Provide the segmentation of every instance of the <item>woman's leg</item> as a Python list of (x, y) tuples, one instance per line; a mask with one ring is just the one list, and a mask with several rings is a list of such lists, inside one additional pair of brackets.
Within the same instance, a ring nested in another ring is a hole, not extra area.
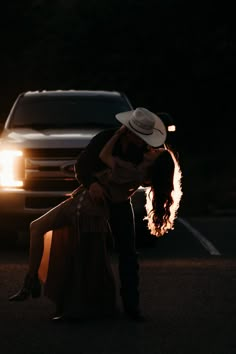
[(44, 234), (48, 231), (56, 229), (61, 227), (65, 225), (70, 222), (70, 218), (73, 213), (74, 199), (70, 198), (63, 202), (46, 213), (37, 219), (31, 222), (30, 227), (30, 239), (29, 262), (29, 268), (28, 272), (31, 277), (33, 277), (37, 274), (41, 261), (43, 253), (44, 247)]
[(38, 278), (38, 273), (39, 267), (41, 262), (44, 249), (44, 235), (47, 231), (54, 230), (63, 226), (70, 223), (75, 212), (76, 202), (76, 198), (69, 198), (39, 218), (30, 223), (30, 241), (29, 264), (29, 268), (22, 287), (17, 293), (9, 297), (9, 301), (23, 301), (27, 299), (31, 293), (32, 297), (39, 297), (41, 292), (41, 287), (40, 282)]

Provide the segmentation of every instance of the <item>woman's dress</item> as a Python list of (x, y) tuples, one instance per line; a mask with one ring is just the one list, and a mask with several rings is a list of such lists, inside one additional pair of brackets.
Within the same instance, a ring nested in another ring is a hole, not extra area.
[[(88, 317), (112, 315), (117, 308), (115, 281), (111, 262), (109, 245), (113, 243), (109, 222), (109, 210), (108, 203), (95, 204), (92, 200), (89, 193), (84, 187), (80, 187), (74, 191), (68, 201), (68, 205), (71, 217), (70, 223), (66, 223), (62, 228), (50, 231), (44, 235), (44, 251), (39, 271), (39, 276), (44, 285), (44, 294), (58, 305), (63, 304), (65, 314), (78, 317)], [(145, 177), (144, 172), (145, 163), (137, 166), (119, 159), (115, 158), (114, 168), (104, 170), (96, 175), (97, 180), (104, 188), (107, 200), (117, 203), (128, 199), (142, 183)]]

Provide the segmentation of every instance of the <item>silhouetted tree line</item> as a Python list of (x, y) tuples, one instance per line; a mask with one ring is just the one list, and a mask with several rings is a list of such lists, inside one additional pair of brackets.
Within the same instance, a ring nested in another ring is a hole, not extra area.
[(233, 111), (232, 76), (234, 65), (235, 44), (232, 33), (233, 13), (227, 2), (174, 0), (51, 0), (11, 0), (0, 4), (0, 35), (1, 43), (0, 68), (1, 72), (0, 87), (0, 112), (1, 122), (5, 119), (12, 104), (18, 94), (23, 91), (48, 89), (107, 89), (125, 91), (135, 106), (145, 106), (152, 110), (169, 112), (175, 120), (178, 127), (178, 140), (182, 144), (193, 149), (204, 148), (210, 139), (213, 147), (220, 138), (223, 145), (226, 141), (223, 131), (227, 131), (226, 136), (231, 137), (230, 120), (232, 123)]

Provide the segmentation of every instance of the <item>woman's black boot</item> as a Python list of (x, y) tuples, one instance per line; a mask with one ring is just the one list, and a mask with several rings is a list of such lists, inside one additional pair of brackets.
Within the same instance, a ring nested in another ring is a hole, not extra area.
[(40, 297), (41, 293), (41, 285), (39, 280), (37, 276), (33, 277), (32, 277), (28, 274), (27, 274), (24, 280), (24, 283), (22, 288), (15, 294), (9, 297), (9, 301), (23, 301), (27, 299), (30, 295), (34, 298)]

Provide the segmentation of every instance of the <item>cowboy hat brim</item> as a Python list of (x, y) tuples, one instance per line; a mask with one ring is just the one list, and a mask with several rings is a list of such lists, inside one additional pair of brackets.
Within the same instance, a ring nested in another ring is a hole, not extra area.
[(154, 117), (155, 115), (155, 123), (154, 128), (152, 133), (147, 135), (141, 133), (134, 129), (134, 127), (130, 125), (130, 120), (133, 115), (134, 110), (123, 112), (116, 114), (116, 118), (120, 123), (124, 125), (131, 131), (138, 136), (149, 145), (153, 147), (158, 147), (164, 144), (166, 139), (167, 134), (165, 125), (162, 121), (158, 116), (153, 114)]

